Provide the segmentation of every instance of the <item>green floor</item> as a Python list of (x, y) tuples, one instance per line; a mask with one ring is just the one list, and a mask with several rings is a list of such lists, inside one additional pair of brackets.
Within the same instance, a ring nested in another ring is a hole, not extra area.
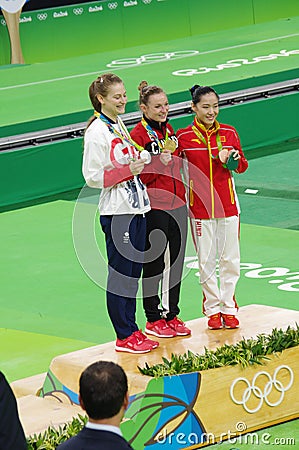
[[(95, 220), (96, 196), (86, 197), (79, 205), (83, 214), (83, 223), (95, 230), (94, 242), (88, 241), (89, 233), (80, 232), (80, 223), (73, 219), (75, 201), (58, 195), (55, 200), (0, 213), (0, 233), (2, 237), (0, 246), (1, 286), (0, 309), (0, 367), (10, 381), (48, 371), (52, 359), (57, 355), (113, 340), (114, 334), (105, 308), (105, 253), (103, 236)], [(228, 85), (238, 89), (299, 76), (298, 51), (299, 17), (256, 26), (202, 36), (128, 49), (124, 52), (114, 52), (22, 67), (0, 69), (1, 121), (1, 136), (42, 128), (45, 124), (55, 126), (87, 119), (90, 112), (87, 87), (97, 74), (108, 70), (107, 64), (124, 57), (135, 58), (148, 53), (178, 52), (190, 48), (190, 55), (160, 62), (159, 71), (155, 62), (119, 68), (114, 64), (111, 70), (116, 71), (125, 81), (132, 110), (136, 107), (137, 86), (144, 77), (166, 89), (172, 99), (185, 100), (189, 98), (187, 90), (194, 83), (216, 85), (225, 90)], [(250, 160), (249, 172), (235, 177), (241, 208), (241, 276), (237, 289), (237, 298), (240, 306), (256, 303), (298, 310), (299, 304), (298, 256), (299, 252), (299, 191), (297, 170), (299, 161), (299, 148), (277, 154), (273, 147), (273, 154)], [(217, 444), (215, 448), (266, 450), (271, 445), (281, 448), (297, 448), (289, 439), (299, 440), (297, 420), (259, 431), (259, 442), (246, 441)], [(201, 296), (196, 267), (189, 262), (196, 261), (193, 245), (190, 238), (187, 249), (181, 301), (181, 315), (186, 321), (201, 316)], [(138, 307), (138, 322), (143, 328), (145, 321), (140, 300)], [(244, 60), (237, 67), (220, 66), (234, 59)], [(199, 74), (191, 71), (203, 67), (214, 69)], [(249, 264), (259, 266), (253, 279)], [(192, 68), (188, 75), (178, 71)], [(89, 258), (89, 249), (94, 252), (95, 258)], [(288, 111), (282, 111), (282, 118), (287, 118)], [(77, 231), (74, 244), (72, 231)], [(195, 50), (201, 53), (191, 55)], [(275, 441), (278, 437), (286, 440)]]
[[(58, 353), (63, 353), (114, 339), (114, 334), (106, 313), (105, 300), (105, 276), (106, 270), (104, 240), (99, 227), (95, 221), (97, 195), (84, 198), (80, 202), (60, 200), (2, 213), (0, 223), (0, 234), (6, 238), (1, 240), (0, 260), (1, 264), (1, 303), (0, 307), (1, 323), (1, 366), (11, 381), (20, 378), (47, 371), (52, 358)], [(288, 191), (293, 185), (293, 193), (298, 191), (296, 172), (299, 150), (290, 152), (289, 158), (284, 154), (269, 156), (250, 161), (250, 170), (246, 173), (235, 177), (242, 211), (241, 242), (242, 262), (243, 266), (237, 292), (240, 306), (258, 303), (298, 310), (299, 281), (289, 279), (298, 268), (299, 241), (298, 226), (299, 198), (288, 199)], [(190, 259), (196, 260), (193, 244), (189, 238), (186, 255), (187, 259), (184, 275), (181, 301), (182, 317), (186, 320), (201, 316), (201, 296), (196, 269), (190, 268)], [(263, 195), (264, 180), (262, 172), (274, 187), (276, 178), (279, 196), (269, 197), (268, 191)], [(246, 264), (259, 264), (260, 272), (256, 278), (249, 278)], [(140, 301), (138, 312), (139, 325), (144, 326), (144, 318)], [(258, 188), (258, 194), (244, 194), (246, 188)], [(280, 286), (291, 282), (294, 290), (282, 290)], [(95, 228), (96, 239), (89, 241), (87, 236), (92, 233)], [(287, 171), (285, 167), (290, 159), (294, 162)]]
[[(109, 71), (116, 72), (124, 79), (130, 104), (126, 111), (135, 110), (138, 96), (137, 85), (145, 78), (151, 83), (160, 85), (167, 91), (171, 102), (189, 100), (189, 88), (194, 84), (206, 84), (216, 86), (220, 93), (298, 77), (299, 16), (272, 22), (168, 41), (62, 60), (15, 67), (4, 66), (0, 71), (0, 85), (1, 103), (0, 122), (2, 127), (0, 137), (8, 135), (88, 120), (91, 111), (88, 95), (88, 87), (98, 74)], [(130, 59), (130, 63), (125, 65), (116, 62), (122, 59)], [(140, 58), (150, 53), (151, 57)]]
[[(80, 202), (60, 200), (2, 213), (0, 223), (1, 244), (0, 255), (1, 274), (0, 335), (1, 342), (0, 351), (1, 368), (11, 381), (47, 371), (52, 359), (57, 355), (113, 340), (114, 334), (106, 312), (104, 287), (106, 266), (103, 236), (95, 220), (97, 195), (83, 198)], [(291, 184), (294, 192), (298, 191), (296, 170), (299, 154), (298, 150), (289, 153), (294, 164), (289, 166), (289, 176), (286, 176), (284, 165), (290, 160), (283, 154), (265, 157), (250, 161), (250, 171), (235, 178), (239, 190), (258, 188), (258, 194), (239, 194), (242, 211), (241, 238), (241, 256), (242, 265), (241, 276), (237, 289), (237, 298), (240, 306), (256, 303), (298, 310), (299, 291), (298, 270), (299, 238), (298, 225), (299, 198), (287, 199)], [(266, 450), (270, 444), (280, 447), (282, 441), (285, 448), (295, 448), (292, 439), (298, 440), (298, 420), (262, 430), (244, 440), (223, 442), (220, 448), (234, 450), (241, 449)], [(193, 245), (190, 238), (187, 248), (181, 300), (182, 319), (189, 320), (201, 316), (201, 296), (196, 267), (196, 259)], [(263, 167), (268, 169), (264, 172), (275, 188), (277, 179), (279, 197), (269, 197), (269, 192), (263, 195)], [(95, 229), (94, 248), (89, 248), (88, 227)], [(138, 322), (143, 328), (145, 322), (141, 302), (138, 304)], [(95, 260), (90, 260), (88, 251), (95, 252)], [(254, 273), (250, 268), (259, 267)], [(75, 204), (77, 214), (73, 215)], [(83, 266), (78, 262), (77, 253)], [(101, 275), (97, 275), (100, 267)], [(73, 242), (72, 229), (75, 237)]]

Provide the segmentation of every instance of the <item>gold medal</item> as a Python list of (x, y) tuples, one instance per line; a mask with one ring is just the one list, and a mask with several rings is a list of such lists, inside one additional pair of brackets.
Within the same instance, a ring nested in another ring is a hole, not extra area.
[(167, 150), (171, 151), (172, 154), (176, 149), (176, 145), (174, 141), (170, 139), (169, 139), (165, 142), (163, 150)]

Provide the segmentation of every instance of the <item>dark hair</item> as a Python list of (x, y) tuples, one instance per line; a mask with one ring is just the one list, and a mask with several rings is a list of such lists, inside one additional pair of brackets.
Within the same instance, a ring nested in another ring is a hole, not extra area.
[(155, 94), (165, 93), (163, 89), (155, 85), (148, 85), (147, 81), (143, 80), (144, 81), (141, 81), (138, 87), (139, 93), (140, 91), (139, 100), (139, 104), (142, 104), (147, 105), (149, 100), (149, 97)]
[(219, 101), (219, 96), (215, 90), (211, 87), (207, 86), (193, 85), (189, 90), (191, 94), (193, 103), (196, 104), (200, 101), (202, 96), (209, 93), (214, 93)]
[(79, 382), (79, 390), (84, 406), (89, 417), (95, 420), (110, 418), (116, 415), (120, 410), (123, 404), (125, 396), (128, 390), (127, 376), (121, 366), (110, 361), (98, 361), (87, 367), (81, 374)]

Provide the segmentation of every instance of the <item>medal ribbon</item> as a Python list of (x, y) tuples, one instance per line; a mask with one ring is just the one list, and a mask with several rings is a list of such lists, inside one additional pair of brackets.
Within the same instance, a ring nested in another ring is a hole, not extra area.
[(198, 129), (195, 124), (195, 120), (193, 123), (192, 129), (196, 135), (205, 145), (207, 147), (212, 158), (212, 159), (216, 159), (219, 157), (219, 153), (222, 149), (222, 145), (218, 130), (216, 133), (216, 139), (218, 150), (218, 154), (215, 156), (213, 155), (207, 142), (205, 138), (201, 132)]
[[(164, 148), (161, 143), (156, 132), (152, 128), (146, 121), (143, 116), (141, 122), (141, 123), (148, 133), (151, 139), (151, 140), (155, 141), (160, 149), (161, 151)], [(166, 126), (165, 142), (165, 144), (168, 139), (168, 131)]]
[(134, 147), (140, 152), (144, 150), (144, 148), (138, 144), (130, 137), (129, 133), (125, 130), (120, 121), (118, 124), (121, 129), (121, 132), (114, 128), (107, 118), (102, 114), (99, 113), (95, 111), (94, 114), (96, 117), (101, 119), (107, 126), (110, 132), (123, 140), (127, 143)]

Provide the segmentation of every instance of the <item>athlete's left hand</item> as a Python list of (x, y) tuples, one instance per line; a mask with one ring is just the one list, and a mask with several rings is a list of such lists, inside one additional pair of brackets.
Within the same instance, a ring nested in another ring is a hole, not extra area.
[(234, 149), (229, 152), (229, 156), (232, 155), (233, 159), (236, 160), (240, 159), (241, 157), (239, 151), (240, 150)]

